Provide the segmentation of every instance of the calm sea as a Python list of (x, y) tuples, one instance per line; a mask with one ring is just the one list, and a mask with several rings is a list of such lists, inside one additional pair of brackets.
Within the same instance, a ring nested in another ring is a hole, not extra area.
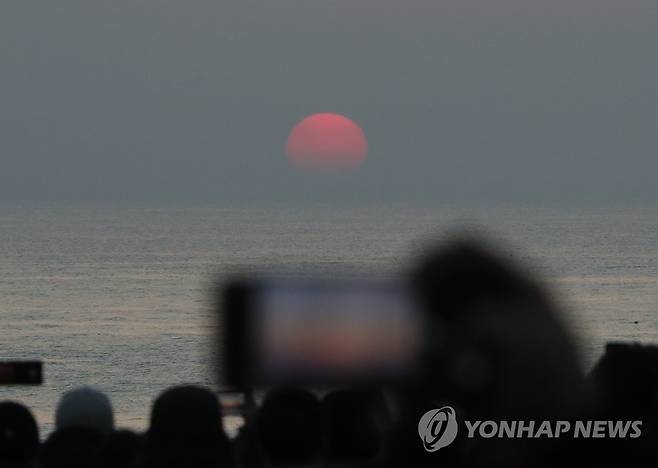
[(506, 206), (453, 207), (400, 204), (367, 204), (349, 207), (313, 204), (126, 205), (0, 205), (0, 359), (15, 358), (43, 359), (46, 367), (46, 385), (34, 388), (0, 388), (0, 399), (20, 399), (32, 408), (46, 433), (51, 429), (55, 405), (61, 392), (84, 383), (98, 386), (111, 396), (121, 426), (144, 429), (153, 398), (170, 385), (186, 382), (210, 384), (213, 379), (207, 362), (211, 331), (209, 291), (214, 276), (238, 266), (257, 269), (262, 265), (279, 265), (307, 271), (319, 271), (351, 268), (366, 272), (392, 272), (403, 270), (427, 239), (443, 236), (457, 228), (480, 229), (506, 241), (508, 254), (529, 262), (560, 296), (566, 307), (566, 317), (578, 334), (585, 367), (592, 364), (608, 340), (635, 340), (658, 343), (658, 207), (633, 208)]

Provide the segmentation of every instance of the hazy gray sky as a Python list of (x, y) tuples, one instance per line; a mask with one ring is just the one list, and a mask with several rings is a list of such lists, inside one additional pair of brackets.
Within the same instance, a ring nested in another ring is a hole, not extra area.
[[(315, 197), (322, 199), (547, 199), (654, 200), (658, 195), (658, 4), (657, 0), (265, 0), (257, 2), (246, 0), (1, 0), (0, 13), (0, 200), (199, 199), (281, 199)], [(325, 111), (343, 113), (361, 124), (370, 142), (369, 159), (359, 172), (328, 176), (303, 176), (289, 167), (283, 149), (289, 129), (305, 115)]]

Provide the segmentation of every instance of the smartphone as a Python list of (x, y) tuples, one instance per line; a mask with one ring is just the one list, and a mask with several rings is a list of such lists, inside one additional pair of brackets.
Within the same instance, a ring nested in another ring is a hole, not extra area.
[(41, 385), (43, 382), (43, 366), (41, 362), (37, 361), (0, 361), (0, 385)]
[(266, 279), (230, 281), (223, 290), (220, 342), (221, 381), (232, 387), (267, 385), (298, 384), (320, 386), (383, 383), (407, 379), (417, 373), (424, 341), (424, 323), (415, 306), (410, 289), (404, 282), (397, 280), (264, 278)]
[(219, 391), (218, 396), (222, 410), (224, 416), (238, 416), (244, 414), (247, 402), (247, 398), (244, 393), (240, 393), (229, 390)]

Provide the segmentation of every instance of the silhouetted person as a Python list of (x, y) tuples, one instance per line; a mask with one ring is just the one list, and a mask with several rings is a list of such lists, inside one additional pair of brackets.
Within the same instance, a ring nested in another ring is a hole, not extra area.
[(315, 395), (308, 391), (301, 389), (290, 388), (270, 391), (266, 396), (256, 416), (256, 436), (266, 463), (273, 466), (313, 466), (318, 463), (324, 444), (322, 411), (320, 403)]
[(597, 462), (599, 466), (658, 466), (658, 347), (623, 343), (608, 343), (605, 353), (590, 373), (589, 380), (594, 390), (595, 400), (594, 417), (599, 420), (612, 421), (642, 421), (641, 429), (643, 434), (637, 438), (608, 439), (594, 443), (592, 449), (598, 455)]
[(381, 463), (382, 447), (382, 436), (376, 424), (374, 416), (374, 400), (372, 392), (354, 390), (340, 390), (327, 394), (322, 401), (322, 406), (324, 414), (326, 445), (324, 460), (324, 466), (374, 467)]
[(569, 405), (579, 405), (584, 381), (574, 342), (555, 305), (545, 289), (526, 268), (517, 265), (480, 242), (466, 240), (454, 243), (427, 256), (414, 275), (421, 305), (430, 313), (437, 326), (434, 347), (430, 352), (425, 383), (432, 384), (433, 397), (442, 392), (458, 403), (489, 417), (502, 419), (517, 416), (556, 417), (572, 409)]
[(141, 439), (139, 435), (129, 430), (118, 430), (109, 435), (106, 439), (100, 451), (96, 468), (127, 468), (133, 465), (141, 445)]
[(232, 456), (230, 442), (223, 429), (221, 408), (217, 396), (205, 388), (194, 386), (179, 386), (167, 390), (157, 398), (151, 411), (150, 424), (138, 462), (139, 467), (217, 467), (232, 466)]
[(113, 410), (109, 398), (101, 392), (91, 387), (80, 387), (65, 393), (60, 400), (56, 412), (55, 421), (56, 429), (75, 428), (88, 428), (99, 432), (104, 435), (108, 435), (114, 430), (114, 421)]
[(99, 454), (105, 439), (105, 435), (96, 430), (82, 427), (72, 427), (59, 429), (52, 433), (43, 445), (39, 459), (41, 468), (93, 468), (97, 462)]
[(39, 435), (37, 423), (29, 410), (24, 406), (15, 402), (5, 401), (0, 403), (0, 466), (5, 467), (34, 467), (39, 448)]
[(526, 269), (516, 265), (479, 242), (465, 240), (442, 246), (424, 256), (413, 275), (420, 307), (428, 313), (431, 322), (428, 328), (430, 346), (425, 357), (423, 378), (399, 392), (402, 409), (402, 418), (392, 442), (399, 449), (391, 464), (413, 463), (417, 466), (432, 466), (439, 462), (454, 466), (494, 466), (517, 467), (550, 465), (565, 452), (561, 442), (535, 442), (531, 439), (465, 439), (462, 432), (452, 445), (441, 450), (439, 455), (425, 452), (418, 434), (418, 421), (426, 411), (446, 405), (454, 407), (460, 420), (550, 420), (569, 419), (577, 415), (583, 400), (584, 384), (573, 342), (548, 294)]

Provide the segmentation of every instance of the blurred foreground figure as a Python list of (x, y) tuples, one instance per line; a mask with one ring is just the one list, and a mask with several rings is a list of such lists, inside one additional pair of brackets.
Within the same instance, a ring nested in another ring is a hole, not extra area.
[(427, 453), (418, 437), (418, 421), (427, 411), (447, 405), (456, 409), (458, 420), (567, 420), (579, 414), (583, 399), (584, 381), (573, 341), (560, 319), (557, 308), (541, 285), (526, 271), (477, 241), (458, 241), (429, 253), (422, 259), (413, 276), (420, 304), (430, 316), (430, 346), (423, 364), (424, 377), (398, 392), (402, 419), (388, 445), (395, 451), (390, 466), (483, 466), (525, 467), (550, 466), (567, 452), (565, 440), (540, 440), (524, 438), (466, 438), (466, 427), (462, 424), (455, 442), (437, 452)]
[(157, 398), (152, 409), (149, 428), (146, 435), (143, 448), (137, 463), (138, 467), (223, 467), (232, 466), (232, 453), (229, 439), (223, 430), (221, 409), (217, 396), (205, 388), (194, 386), (179, 386), (167, 390)]
[(630, 421), (642, 421), (642, 437), (637, 439), (598, 440), (592, 450), (596, 457), (595, 463), (601, 466), (658, 466), (658, 347), (635, 344), (611, 343), (606, 346), (606, 352), (590, 373), (589, 379), (594, 391), (594, 412), (596, 419), (603, 420)]
[(34, 467), (39, 448), (39, 436), (37, 424), (32, 414), (25, 406), (14, 402), (5, 401), (0, 403), (0, 466), (10, 468)]
[(114, 421), (113, 410), (109, 398), (101, 392), (91, 387), (80, 387), (64, 394), (59, 403), (56, 412), (55, 421), (56, 429), (77, 428), (84, 428), (97, 431), (103, 435), (109, 435), (114, 429)]
[(91, 387), (81, 387), (64, 393), (58, 404), (55, 417), (56, 430), (46, 440), (41, 450), (40, 457), (40, 465), (44, 468), (92, 468), (96, 463), (101, 449), (107, 436), (114, 430), (114, 420), (113, 411), (109, 398), (101, 392)]
[(312, 466), (318, 462), (323, 444), (321, 407), (317, 397), (308, 391), (300, 389), (279, 389), (268, 393), (257, 415), (257, 436), (267, 465), (280, 466)]
[(324, 412), (325, 430), (327, 440), (323, 466), (332, 467), (374, 468), (382, 465), (383, 459), (383, 435), (377, 426), (375, 414), (376, 396), (370, 392), (351, 390), (340, 390), (327, 394), (322, 401), (322, 405)]
[(132, 466), (136, 458), (141, 445), (141, 439), (139, 435), (129, 430), (117, 430), (108, 437), (100, 451), (96, 468), (127, 468)]
[(65, 427), (57, 430), (51, 434), (43, 445), (40, 455), (40, 466), (43, 468), (93, 468), (97, 461), (101, 449), (103, 445), (105, 436), (97, 430), (84, 427)]

